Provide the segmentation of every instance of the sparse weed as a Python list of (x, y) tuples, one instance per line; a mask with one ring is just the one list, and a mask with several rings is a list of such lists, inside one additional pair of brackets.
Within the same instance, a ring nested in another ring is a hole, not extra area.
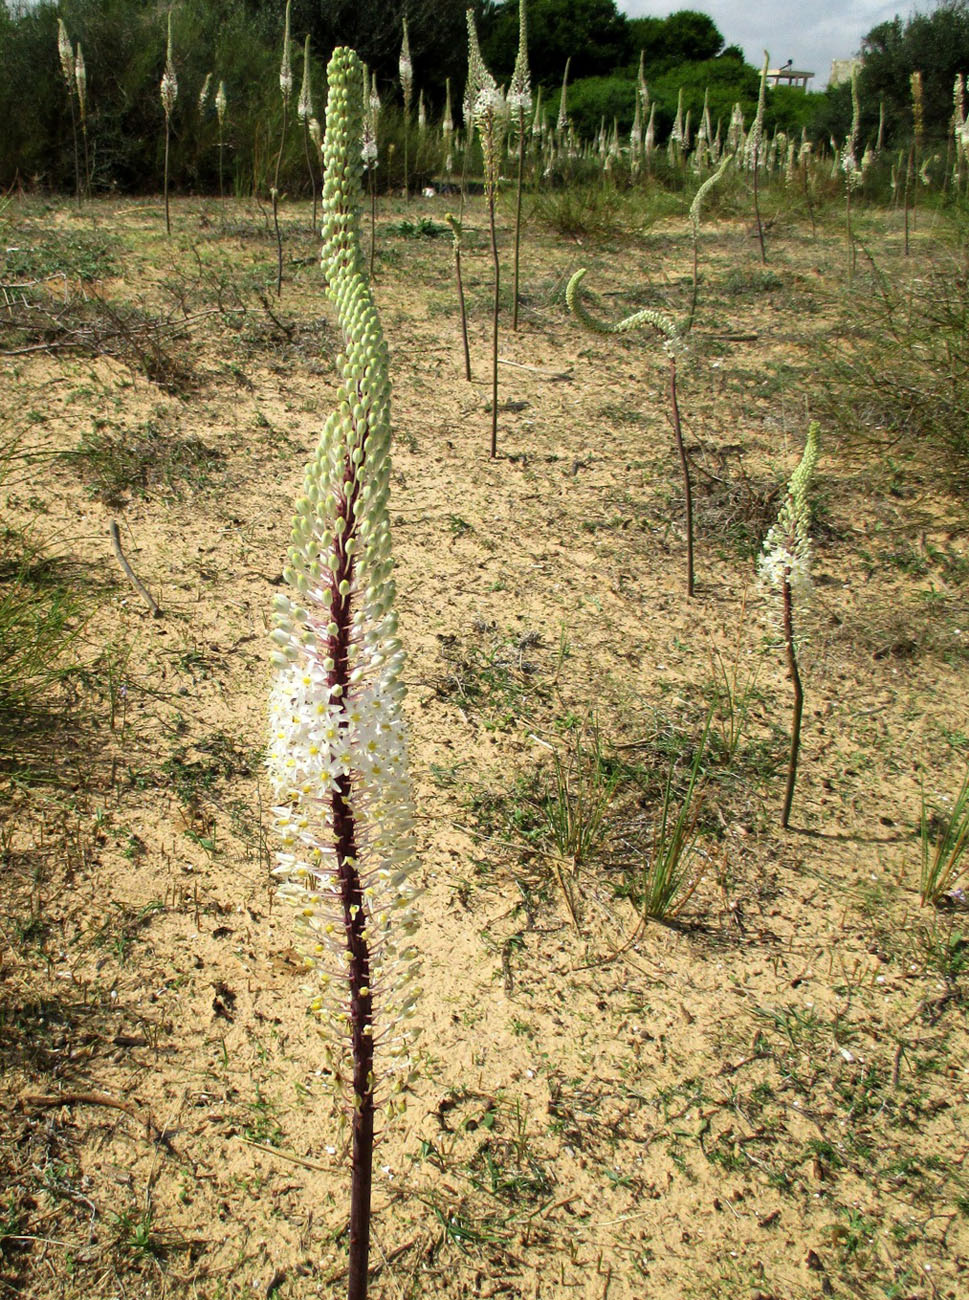
[(920, 826), (921, 863), (920, 894), (922, 906), (937, 906), (948, 897), (956, 897), (956, 883), (962, 872), (962, 861), (969, 847), (969, 769), (951, 807), (931, 806), (927, 801), (923, 781)]
[(606, 816), (622, 774), (606, 762), (602, 749), (597, 721), (593, 719), (589, 726), (591, 739), (587, 746), (583, 741), (581, 727), (570, 733), (570, 743), (564, 756), (560, 750), (554, 754), (553, 781), (546, 786), (540, 807), (554, 849), (553, 868), (574, 925), (578, 930), (580, 917), (579, 882), (580, 868), (591, 860), (600, 848), (607, 833)]
[(695, 750), (685, 792), (678, 794), (675, 787), (676, 759), (670, 761), (659, 818), (654, 827), (651, 849), (636, 882), (636, 897), (644, 918), (663, 921), (676, 920), (706, 874), (708, 861), (696, 845), (700, 834), (700, 820), (707, 789), (704, 762), (713, 714), (707, 720), (701, 739)]
[(70, 567), (50, 558), (23, 532), (6, 530), (0, 538), (0, 722), (23, 723), (23, 710), (41, 699), (75, 668), (71, 649), (90, 615), (90, 604)]
[(167, 436), (154, 421), (149, 421), (138, 433), (124, 432), (117, 433), (97, 428), (83, 435), (76, 449), (64, 457), (76, 466), (86, 481), (89, 492), (108, 505), (119, 507), (125, 503), (129, 495), (145, 496), (156, 490), (175, 496), (185, 484), (193, 488), (202, 486), (222, 460), (221, 454), (209, 447), (194, 435), (183, 438)]
[(415, 240), (422, 239), (436, 239), (451, 233), (448, 226), (437, 222), (425, 215), (412, 220), (405, 218), (394, 223), (390, 226), (390, 230), (402, 238)]

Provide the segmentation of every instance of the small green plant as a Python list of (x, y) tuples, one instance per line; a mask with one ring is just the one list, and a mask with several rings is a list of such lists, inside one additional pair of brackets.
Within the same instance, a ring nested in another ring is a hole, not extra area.
[(74, 670), (74, 656), (69, 653), (90, 614), (90, 607), (69, 572), (32, 543), (25, 534), (7, 531), (0, 539), (0, 727), (23, 728), (25, 709), (47, 697), (57, 683)]
[(590, 725), (591, 743), (584, 745), (581, 727), (573, 732), (574, 740), (564, 758), (559, 751), (554, 755), (554, 780), (546, 789), (541, 810), (556, 853), (553, 863), (555, 874), (575, 929), (579, 929), (578, 881), (580, 868), (590, 860), (601, 846), (607, 831), (606, 816), (621, 776), (619, 771), (610, 767), (603, 754), (598, 726), (594, 718)]
[(422, 216), (412, 220), (405, 217), (393, 224), (390, 228), (395, 234), (407, 239), (435, 239), (449, 233), (449, 226), (441, 224), (426, 216)]
[(930, 806), (927, 800), (923, 782), (920, 821), (921, 867), (920, 895), (922, 906), (935, 906), (954, 893), (955, 885), (962, 871), (962, 861), (969, 848), (969, 768), (953, 804), (948, 808), (941, 805)]
[(667, 921), (676, 919), (699, 885), (706, 871), (706, 861), (696, 847), (700, 832), (700, 819), (706, 795), (706, 786), (704, 762), (712, 721), (712, 712), (707, 718), (703, 733), (694, 753), (685, 792), (678, 794), (675, 785), (677, 766), (675, 758), (671, 761), (667, 775), (660, 814), (654, 828), (651, 850), (641, 872), (638, 890), (644, 919)]

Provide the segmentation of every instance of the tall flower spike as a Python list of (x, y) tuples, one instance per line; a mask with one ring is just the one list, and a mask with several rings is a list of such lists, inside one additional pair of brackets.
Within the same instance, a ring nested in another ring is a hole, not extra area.
[(402, 90), (405, 103), (409, 106), (412, 97), (413, 79), (413, 67), (410, 50), (408, 25), (406, 15), (402, 20), (403, 38), (399, 58), (399, 72)]
[(789, 482), (786, 496), (777, 520), (768, 532), (759, 563), (760, 572), (764, 581), (781, 594), (783, 631), (788, 670), (794, 696), (791, 730), (791, 741), (786, 785), (781, 821), (782, 828), (788, 828), (796, 781), (803, 710), (803, 691), (798, 663), (795, 627), (795, 604), (808, 593), (810, 582), (810, 515), (807, 490), (817, 464), (819, 452), (819, 428), (815, 422), (809, 427), (805, 449), (800, 462)]
[(279, 78), (280, 89), (284, 100), (288, 101), (292, 93), (293, 86), (291, 44), (291, 0), (287, 0), (284, 21), (284, 37)]
[(377, 114), (379, 110), (379, 96), (374, 104), (375, 89), (371, 91), (371, 78), (366, 66), (364, 64), (362, 86), (362, 139), (361, 156), (365, 168), (370, 169), (377, 166), (378, 158), (377, 129)]
[(388, 353), (368, 281), (360, 240), (361, 63), (353, 51), (337, 47), (328, 66), (322, 260), (328, 295), (338, 311), (344, 349), (337, 365), (342, 381), (316, 453), (307, 467), (284, 575), (291, 591), (276, 598), (275, 661), (277, 672), (271, 695), (268, 763), (281, 848), (277, 855), (280, 895), (295, 907), (311, 977), (309, 997), (324, 1043), (324, 1058), (338, 1111), (350, 1123), (354, 1157), (350, 1223), (351, 1294), (366, 1294), (366, 1253), (375, 1105), (379, 1091), (390, 1114), (403, 1108), (402, 1092), (412, 1076), (416, 959), (412, 945), (415, 855), (401, 707), (403, 653), (398, 636), (387, 502), (390, 476), (390, 390)]
[(463, 103), (465, 128), (468, 132), (472, 129), (476, 103), (481, 92), (486, 89), (494, 90), (496, 86), (494, 79), (486, 68), (481, 53), (474, 21), (473, 10), (469, 8), (466, 12), (469, 48), (468, 53), (468, 72)]
[(767, 534), (758, 567), (765, 584), (776, 590), (781, 590), (783, 582), (787, 581), (796, 596), (804, 596), (810, 590), (810, 514), (807, 491), (818, 461), (819, 451), (819, 425), (813, 422), (809, 428), (804, 453), (789, 482), (786, 495), (777, 520)]
[(305, 39), (303, 69), (301, 88), (297, 106), (297, 114), (299, 121), (307, 123), (314, 115), (311, 86), (310, 38), (308, 34)]
[(170, 118), (177, 99), (178, 87), (173, 58), (172, 25), (172, 16), (169, 10), (167, 27), (166, 61), (160, 87), (160, 96), (166, 119)]
[(441, 126), (442, 136), (446, 146), (449, 146), (450, 140), (454, 130), (454, 126), (451, 97), (451, 85), (449, 76), (446, 80), (446, 100), (444, 113)]
[(564, 133), (567, 128), (568, 123), (567, 112), (567, 97), (568, 79), (571, 57), (569, 56), (566, 62), (562, 86), (558, 118), (557, 121), (557, 130), (560, 134)]
[(754, 120), (744, 146), (745, 153), (744, 158), (745, 167), (750, 170), (759, 164), (766, 100), (766, 86), (767, 72), (769, 65), (769, 54), (765, 49), (759, 87), (758, 102)]
[(87, 88), (86, 66), (80, 42), (77, 47), (74, 67), (79, 109), (82, 121), (86, 119)]
[(224, 126), (227, 102), (224, 80), (220, 80), (215, 99), (215, 104), (218, 120), (220, 127)]
[(63, 75), (71, 92), (75, 87), (75, 60), (73, 48), (64, 23), (62, 19), (58, 18), (58, 34), (57, 39), (58, 53)]
[(862, 183), (863, 175), (857, 157), (860, 128), (860, 103), (858, 89), (858, 63), (854, 62), (851, 68), (850, 86), (852, 109), (852, 116), (850, 130), (840, 156), (840, 165), (845, 177), (845, 183), (849, 190), (855, 189)]
[(912, 100), (913, 124), (916, 145), (921, 148), (924, 126), (924, 106), (923, 83), (921, 71), (914, 71), (910, 77), (910, 84)]
[(525, 0), (519, 0), (519, 41), (513, 73), (506, 101), (512, 117), (512, 124), (517, 127), (519, 123), (524, 124), (524, 114), (531, 112), (532, 98), (528, 65)]
[(206, 77), (199, 95), (198, 102), (198, 108), (200, 113), (204, 112), (208, 99), (213, 74), (209, 72)]

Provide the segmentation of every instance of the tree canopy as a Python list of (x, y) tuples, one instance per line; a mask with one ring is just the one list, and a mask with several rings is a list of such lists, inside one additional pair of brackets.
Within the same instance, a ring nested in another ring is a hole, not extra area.
[(873, 28), (862, 41), (861, 51), (863, 62), (859, 81), (866, 128), (870, 131), (877, 126), (879, 103), (884, 102), (888, 137), (901, 142), (911, 137), (913, 128), (910, 79), (913, 72), (922, 72), (926, 138), (939, 140), (947, 135), (953, 111), (953, 88), (957, 74), (969, 74), (969, 0), (944, 0), (931, 13), (917, 13), (905, 22), (898, 16)]

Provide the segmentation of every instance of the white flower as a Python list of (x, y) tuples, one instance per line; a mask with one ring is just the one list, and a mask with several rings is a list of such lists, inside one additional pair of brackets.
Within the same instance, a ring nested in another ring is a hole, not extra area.
[[(338, 367), (343, 379), (315, 456), (306, 468), (303, 497), (298, 503), (285, 576), (292, 592), (277, 597), (267, 766), (274, 794), (279, 895), (296, 909), (306, 962), (313, 975), (307, 992), (324, 1041), (322, 1052), (334, 1094), (353, 1113), (374, 1105), (374, 1089), (385, 1087), (391, 1112), (401, 1108), (399, 1094), (412, 1077), (417, 955), (409, 940), (416, 926), (413, 819), (401, 706), (403, 651), (397, 636), (387, 507), (390, 430), (388, 355), (365, 271), (359, 239), (360, 154), (362, 90), (359, 59), (350, 51), (338, 49), (330, 62), (325, 157), (323, 260), (329, 295), (337, 307), (345, 343)], [(362, 1094), (356, 1069), (361, 1062), (368, 1082)]]

